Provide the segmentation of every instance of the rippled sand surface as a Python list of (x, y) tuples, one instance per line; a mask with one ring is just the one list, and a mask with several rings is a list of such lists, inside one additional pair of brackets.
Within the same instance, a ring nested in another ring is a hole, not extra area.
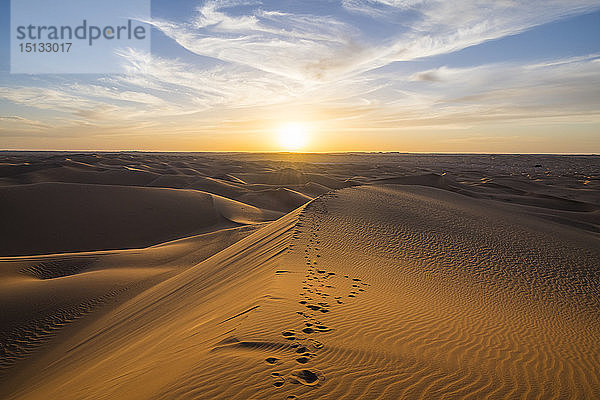
[[(0, 261), (0, 299), (4, 305), (0, 320), (0, 396), (9, 399), (455, 399), (581, 399), (596, 398), (600, 390), (600, 196), (598, 158), (564, 158), (548, 156), (276, 155), (106, 155), (16, 155), (6, 156), (1, 166), (0, 202), (11, 225)], [(26, 234), (36, 228), (36, 241)]]

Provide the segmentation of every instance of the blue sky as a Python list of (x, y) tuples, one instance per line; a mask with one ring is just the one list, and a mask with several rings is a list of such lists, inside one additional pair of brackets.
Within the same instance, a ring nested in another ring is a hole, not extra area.
[(9, 1), (0, 1), (0, 148), (26, 149), (241, 150), (278, 150), (275, 137), (278, 127), (290, 122), (302, 123), (310, 134), (306, 151), (363, 151), (582, 153), (600, 153), (600, 1), (582, 0), (506, 1), (378, 0), (245, 1), (152, 1), (152, 53), (125, 52), (121, 55), (128, 74), (22, 75), (9, 73)]

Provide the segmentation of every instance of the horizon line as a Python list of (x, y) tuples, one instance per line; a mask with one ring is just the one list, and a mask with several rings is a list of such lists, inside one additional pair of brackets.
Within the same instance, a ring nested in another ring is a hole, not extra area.
[(347, 154), (355, 153), (366, 154), (393, 154), (416, 155), (544, 155), (567, 156), (600, 156), (600, 153), (581, 153), (583, 152), (563, 153), (535, 153), (501, 152), (497, 153), (491, 152), (417, 152), (390, 150), (359, 150), (337, 151), (313, 151), (309, 152), (291, 151), (249, 151), (233, 150), (189, 151), (167, 150), (87, 150), (35, 149), (0, 149), (0, 153), (18, 152), (57, 153), (214, 153), (255, 154), (285, 154), (294, 155)]

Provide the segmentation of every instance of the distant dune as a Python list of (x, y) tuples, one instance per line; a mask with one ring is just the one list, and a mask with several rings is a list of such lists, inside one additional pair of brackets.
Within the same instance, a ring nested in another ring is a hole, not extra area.
[(201, 191), (105, 185), (50, 183), (5, 187), (0, 194), (0, 208), (11, 211), (4, 218), (2, 240), (0, 244), (0, 255), (23, 255), (143, 247), (196, 234), (244, 224), (262, 222), (275, 219), (282, 213), (264, 211), (252, 206)]
[(312, 197), (288, 188), (278, 188), (276, 189), (270, 189), (260, 190), (248, 193), (241, 196), (240, 199), (249, 203), (258, 205), (265, 209), (274, 210), (280, 210), (291, 211), (312, 200)]
[[(202, 155), (120, 154), (76, 155), (18, 154), (5, 156), (0, 194), (3, 225), (0, 265), (0, 397), (8, 399), (479, 399), (593, 399), (600, 393), (600, 195), (599, 158), (512, 156), (303, 155), (297, 163), (291, 155), (212, 154)], [(130, 168), (113, 183), (86, 180), (125, 166)], [(69, 167), (78, 170), (77, 183), (69, 173), (63, 179), (44, 170)], [(142, 184), (139, 172), (158, 176)]]

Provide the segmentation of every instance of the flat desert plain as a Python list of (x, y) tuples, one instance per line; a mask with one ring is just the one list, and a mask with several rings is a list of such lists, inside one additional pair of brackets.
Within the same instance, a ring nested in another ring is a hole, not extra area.
[(0, 161), (0, 399), (589, 399), (600, 398), (600, 157), (536, 155), (428, 155), (389, 153), (302, 154), (196, 153), (61, 153), (1, 152)]

